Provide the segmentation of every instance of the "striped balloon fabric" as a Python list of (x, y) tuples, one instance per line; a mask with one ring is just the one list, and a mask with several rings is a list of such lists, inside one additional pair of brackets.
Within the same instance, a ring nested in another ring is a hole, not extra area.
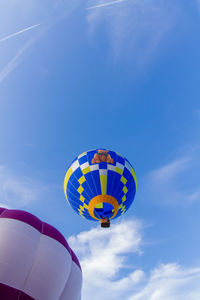
[(65, 239), (57, 229), (47, 223), (43, 222), (33, 215), (27, 212), (18, 210), (9, 210), (4, 208), (0, 208), (0, 300), (65, 300), (80, 300), (81, 295), (82, 277), (81, 267), (77, 258)]
[(65, 195), (71, 206), (78, 214), (87, 219), (97, 221), (105, 218), (109, 220), (113, 218), (116, 218), (125, 213), (131, 205), (134, 199), (137, 187), (137, 182), (134, 170), (128, 160), (116, 152), (104, 149), (98, 149), (85, 152), (78, 156), (71, 164), (66, 173), (64, 181), (64, 189)]

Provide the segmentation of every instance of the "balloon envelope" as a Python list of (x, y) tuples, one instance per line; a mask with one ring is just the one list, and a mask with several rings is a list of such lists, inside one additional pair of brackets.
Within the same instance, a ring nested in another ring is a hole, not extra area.
[(71, 164), (66, 173), (64, 183), (64, 189), (65, 195), (71, 206), (78, 214), (87, 219), (97, 221), (105, 218), (108, 219), (116, 218), (125, 213), (131, 205), (135, 196), (137, 185), (136, 175), (133, 168), (127, 159), (113, 151), (102, 149), (97, 149), (85, 152), (78, 156)]
[(9, 210), (4, 208), (0, 208), (0, 299), (5, 300), (30, 300), (34, 299), (41, 300), (80, 300), (82, 280), (82, 274), (80, 265), (76, 256), (61, 233), (55, 228), (47, 223), (43, 222), (33, 215), (27, 212), (18, 210)]

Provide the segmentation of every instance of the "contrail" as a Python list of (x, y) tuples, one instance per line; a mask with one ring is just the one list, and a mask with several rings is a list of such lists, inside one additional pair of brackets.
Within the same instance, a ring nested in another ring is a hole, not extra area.
[(0, 83), (17, 67), (19, 62), (19, 59), (22, 55), (34, 42), (37, 38), (36, 36), (36, 38), (32, 40), (27, 42), (17, 53), (10, 61), (0, 72)]
[(86, 8), (88, 10), (98, 8), (107, 6), (121, 2), (125, 2), (127, 0), (118, 0), (114, 1), (105, 3), (90, 7)]
[(31, 26), (17, 32), (7, 36), (1, 39), (0, 38), (0, 42), (2, 42), (6, 40), (16, 36), (22, 33), (32, 29), (41, 25), (42, 24), (38, 24)]

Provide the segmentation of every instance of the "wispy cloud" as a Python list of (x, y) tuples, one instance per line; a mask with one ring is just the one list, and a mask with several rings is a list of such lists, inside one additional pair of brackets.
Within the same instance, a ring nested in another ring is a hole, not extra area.
[(41, 193), (42, 195), (45, 191), (46, 193), (47, 187), (46, 186), (29, 177), (20, 176), (16, 174), (6, 167), (4, 166), (0, 166), (0, 201), (2, 206), (7, 207), (24, 207), (37, 200), (40, 199)]
[(72, 236), (68, 241), (78, 255), (83, 269), (83, 300), (93, 300), (95, 294), (95, 300), (110, 300), (119, 300), (123, 299), (132, 300), (198, 300), (200, 297), (200, 267), (190, 268), (184, 268), (176, 263), (168, 263), (153, 267), (149, 272), (145, 271), (140, 268), (134, 266), (134, 255), (142, 255), (141, 248), (143, 242), (141, 232), (143, 228), (142, 223), (138, 220), (129, 220), (112, 226), (109, 230), (104, 230), (97, 228), (87, 231), (81, 233), (76, 236)]
[[(178, 18), (178, 12), (177, 5), (173, 3), (172, 5), (163, 0), (158, 1), (154, 0), (130, 0), (123, 4), (125, 5), (120, 5), (120, 9), (117, 5), (109, 5), (109, 2), (104, 1), (91, 6), (90, 1), (88, 1), (88, 5), (89, 9), (87, 14), (87, 18), (89, 26), (89, 31), (91, 35), (95, 34), (97, 29), (101, 28), (108, 36), (114, 57), (125, 55), (133, 60), (135, 64), (135, 66), (140, 65), (142, 66), (150, 60), (160, 45), (162, 40), (169, 32), (173, 28), (177, 18)], [(109, 6), (106, 10), (102, 9), (94, 9), (105, 6)], [(113, 4), (116, 1), (112, 1)]]
[[(173, 204), (178, 205), (176, 204), (186, 205), (191, 204), (197, 201), (200, 201), (200, 185), (198, 179), (198, 167), (200, 164), (200, 160), (198, 156), (188, 156), (181, 158), (179, 158), (157, 169), (150, 172), (146, 178), (144, 189), (144, 193), (150, 195), (152, 200), (160, 204), (160, 205)], [(145, 198), (145, 195), (142, 196)]]
[[(24, 5), (18, 6), (17, 7), (17, 3), (12, 3), (13, 7), (12, 8), (18, 16), (18, 12), (22, 10), (25, 16), (33, 19), (32, 13), (35, 11), (37, 12), (36, 19), (41, 13), (41, 19), (45, 21), (41, 22), (43, 23), (39, 23), (12, 34), (1, 39), (0, 42), (2, 42), (8, 39), (18, 35), (26, 31), (31, 30), (42, 25), (39, 31), (35, 33), (34, 37), (32, 37), (23, 45), (21, 47), (2, 70), (0, 70), (0, 83), (14, 70), (15, 70), (21, 61), (24, 56), (26, 51), (41, 37), (51, 28), (58, 22), (62, 19), (66, 17), (79, 5), (81, 1), (69, 2), (71, 1), (59, 1), (55, 3), (45, 5), (38, 2), (33, 2), (30, 7), (26, 5), (28, 4), (24, 0)], [(23, 7), (28, 7), (28, 11)], [(9, 9), (10, 12), (10, 6)], [(43, 14), (43, 19), (42, 17)]]
[(200, 284), (199, 286), (200, 278), (200, 267), (190, 268), (184, 268), (179, 265), (175, 263), (171, 263), (167, 264), (164, 264), (152, 270), (150, 274), (147, 278), (145, 284), (140, 286), (140, 290), (132, 295), (128, 300), (148, 300), (146, 299), (154, 300), (158, 300), (162, 299), (167, 300), (198, 300), (200, 297)]
[(118, 3), (128, 1), (126, 0), (116, 0), (118, 1), (113, 1), (104, 3), (97, 5), (85, 8), (87, 9), (87, 10), (99, 8), (108, 6), (113, 5)]
[(30, 26), (26, 28), (15, 33), (9, 35), (1, 39), (0, 38), (0, 43), (4, 41), (19, 35), (36, 27), (40, 26), (42, 24), (36, 24), (31, 26)]
[(151, 177), (153, 181), (168, 181), (172, 179), (178, 174), (188, 168), (189, 164), (191, 161), (191, 157), (183, 157), (185, 158), (180, 158), (169, 163), (163, 166), (158, 169), (151, 172), (150, 177)]

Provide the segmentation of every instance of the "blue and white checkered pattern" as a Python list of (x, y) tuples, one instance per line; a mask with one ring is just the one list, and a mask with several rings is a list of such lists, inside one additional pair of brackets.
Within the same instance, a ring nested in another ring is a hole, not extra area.
[(109, 195), (115, 198), (119, 204), (119, 209), (116, 217), (124, 213), (131, 204), (135, 196), (137, 185), (136, 177), (133, 168), (126, 158), (123, 157), (119, 154), (113, 151), (108, 151), (108, 155), (114, 160), (114, 164), (105, 162), (95, 163), (91, 162), (98, 150), (98, 149), (85, 152), (79, 155), (73, 162), (66, 173), (64, 185), (65, 194), (73, 209), (83, 217), (89, 219), (93, 219), (88, 212), (88, 206), (91, 200), (96, 196), (103, 194)]

